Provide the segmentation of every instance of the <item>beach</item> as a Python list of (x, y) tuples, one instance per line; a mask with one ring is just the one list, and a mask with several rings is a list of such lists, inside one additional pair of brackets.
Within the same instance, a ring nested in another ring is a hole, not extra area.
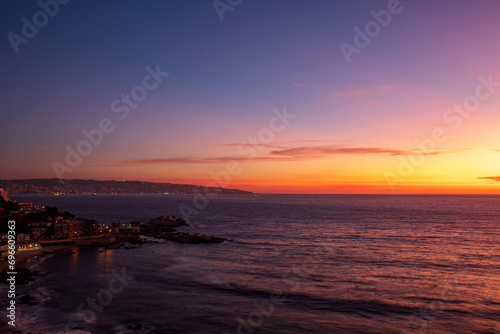
[[(16, 251), (15, 258), (15, 267), (21, 267), (28, 268), (37, 263), (37, 261), (44, 257), (46, 255), (61, 252), (67, 251), (76, 248), (72, 245), (51, 245), (49, 246), (45, 246), (41, 248), (33, 250), (21, 251)], [(6, 270), (8, 266), (8, 263), (5, 256), (4, 259), (0, 263), (0, 271)]]

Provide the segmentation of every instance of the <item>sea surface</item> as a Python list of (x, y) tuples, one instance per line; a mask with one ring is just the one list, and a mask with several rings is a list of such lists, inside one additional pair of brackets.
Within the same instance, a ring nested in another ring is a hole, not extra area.
[[(187, 195), (68, 195), (64, 196), (34, 195), (14, 195), (15, 200), (42, 206), (48, 205), (105, 223), (128, 220), (146, 221), (158, 215), (181, 215), (180, 207), (191, 210), (189, 225), (181, 231), (205, 233), (233, 240), (219, 244), (188, 245), (162, 240), (158, 244), (148, 243), (133, 249), (81, 248), (70, 254), (61, 253), (45, 257), (35, 265), (43, 274), (33, 283), (17, 287), (21, 295), (29, 293), (37, 298), (37, 305), (18, 305), (18, 330), (28, 333), (63, 333), (66, 327), (76, 326), (94, 334), (124, 333), (500, 333), (500, 196), (443, 196), (315, 195), (222, 195), (207, 201)], [(137, 323), (145, 325), (142, 332), (132, 331), (127, 327)], [(6, 295), (6, 287), (2, 285), (0, 294)]]

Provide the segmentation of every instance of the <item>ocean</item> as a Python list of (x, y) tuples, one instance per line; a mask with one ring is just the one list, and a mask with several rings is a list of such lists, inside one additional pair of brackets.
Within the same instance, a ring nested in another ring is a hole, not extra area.
[[(18, 305), (18, 330), (24, 333), (64, 333), (65, 328), (76, 326), (94, 334), (125, 333), (461, 333), (500, 333), (500, 196), (390, 195), (240, 195), (221, 196), (212, 199), (189, 217), (189, 226), (179, 230), (219, 236), (233, 240), (219, 244), (181, 244), (164, 240), (130, 249), (81, 248), (70, 254), (62, 253), (46, 256), (35, 266), (43, 274), (27, 286), (18, 286), (19, 293), (36, 296), (36, 305)], [(144, 222), (158, 215), (181, 215), (179, 206), (193, 206), (193, 197), (189, 195), (68, 195), (64, 196), (34, 195), (12, 195), (15, 200), (43, 206), (48, 205), (105, 223), (123, 220), (139, 220)], [(144, 325), (142, 332), (129, 329), (138, 324)], [(0, 294), (6, 295), (6, 286), (2, 286)]]

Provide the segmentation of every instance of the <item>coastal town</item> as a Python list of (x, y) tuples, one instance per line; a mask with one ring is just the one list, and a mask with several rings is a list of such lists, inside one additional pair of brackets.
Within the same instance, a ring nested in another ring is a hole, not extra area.
[[(16, 327), (16, 302), (23, 304), (32, 304), (36, 298), (31, 295), (16, 296), (16, 285), (23, 285), (32, 281), (41, 273), (31, 266), (36, 258), (46, 254), (61, 252), (70, 254), (75, 253), (77, 247), (99, 247), (101, 252), (108, 250), (123, 249), (127, 250), (136, 248), (145, 242), (150, 243), (159, 243), (156, 239), (164, 239), (174, 242), (194, 244), (203, 243), (220, 243), (228, 239), (203, 234), (180, 232), (176, 230), (177, 227), (188, 226), (187, 222), (174, 216), (161, 216), (155, 217), (143, 224), (139, 221), (124, 222), (120, 221), (108, 225), (100, 223), (95, 219), (77, 217), (68, 211), (61, 212), (57, 207), (46, 206), (40, 207), (28, 202), (17, 202), (11, 199), (7, 191), (0, 187), (0, 258), (0, 283), (9, 285), (8, 295), (10, 299), (7, 318), (10, 326)], [(74, 327), (68, 334), (92, 334)], [(133, 331), (142, 329), (143, 324), (131, 324), (127, 327)]]
[[(0, 188), (0, 230), (0, 236), (3, 243), (7, 242), (7, 236), (5, 229), (5, 222), (9, 220), (16, 220), (17, 251), (28, 251), (48, 245), (102, 246), (109, 245), (117, 241), (130, 241), (139, 240), (140, 228), (140, 222), (116, 222), (109, 226), (98, 223), (96, 219), (84, 218), (77, 218), (69, 212), (61, 212), (55, 207), (38, 207), (30, 203), (18, 203), (10, 199), (7, 192), (2, 188)], [(6, 245), (2, 245), (0, 249), (4, 251)]]
[(122, 222), (122, 221), (114, 222), (110, 225), (103, 224), (92, 218), (80, 218), (67, 211), (61, 212), (58, 208), (49, 206), (37, 207), (33, 203), (17, 202), (10, 199), (8, 193), (4, 188), (0, 188), (0, 252), (2, 257), (6, 256), (8, 251), (8, 221), (15, 221), (16, 227), (16, 252), (23, 253), (53, 246), (98, 247), (111, 247), (116, 244), (125, 242), (137, 244), (143, 243), (144, 237), (159, 238), (182, 243), (219, 243), (228, 239), (194, 233), (178, 232), (176, 227), (188, 226), (187, 222), (174, 216), (163, 216), (155, 217), (144, 223), (137, 221)]
[(184, 195), (201, 193), (208, 194), (229, 195), (254, 194), (250, 192), (237, 189), (228, 189), (222, 187), (226, 182), (215, 177), (213, 181), (214, 186), (204, 186), (185, 184), (179, 184), (156, 182), (149, 182), (125, 180), (108, 180), (108, 181), (69, 179), (36, 179), (4, 180), (0, 179), (0, 187), (8, 190), (10, 194), (50, 194), (58, 196), (69, 194), (88, 194), (92, 195), (103, 194), (145, 194), (168, 195)]

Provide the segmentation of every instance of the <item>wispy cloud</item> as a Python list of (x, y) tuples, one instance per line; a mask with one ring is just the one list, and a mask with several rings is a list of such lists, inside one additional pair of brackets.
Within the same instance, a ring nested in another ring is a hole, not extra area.
[(487, 177), (477, 177), (477, 179), (481, 179), (490, 180), (497, 182), (500, 182), (500, 176), (491, 176)]
[(335, 90), (337, 89), (330, 90), (330, 95), (335, 97), (348, 98), (359, 98), (364, 96), (373, 95), (380, 95), (389, 93), (393, 91), (394, 87), (389, 85), (381, 85), (383, 86), (361, 87), (357, 87), (345, 90)]
[(302, 82), (300, 83), (293, 83), (292, 86), (296, 87), (300, 87), (304, 86), (304, 83)]
[(263, 144), (257, 143), (258, 144), (248, 143), (225, 143), (227, 144), (222, 144), (218, 146), (228, 146), (241, 147), (239, 146), (248, 147), (263, 148), (278, 149), (287, 148), (286, 146), (278, 145)]
[[(213, 164), (233, 162), (266, 161), (280, 162), (287, 161), (299, 161), (325, 158), (326, 157), (340, 155), (387, 155), (391, 156), (404, 155), (419, 155), (425, 154), (417, 150), (400, 150), (387, 148), (369, 147), (349, 147), (337, 145), (331, 145), (327, 146), (305, 146), (279, 149), (271, 151), (252, 158), (245, 156), (238, 155), (234, 156), (200, 157), (193, 156), (189, 157), (176, 157), (148, 159), (139, 159), (122, 161), (121, 165), (139, 165), (162, 164), (178, 163), (185, 164)], [(424, 155), (437, 155), (446, 153), (448, 152), (431, 152)]]
[(262, 161), (289, 161), (292, 159), (285, 157), (276, 157), (264, 155), (265, 156), (258, 156), (253, 158), (249, 158), (244, 156), (232, 156), (210, 157), (177, 157), (167, 158), (145, 159), (128, 160), (121, 163), (124, 165), (138, 165), (161, 164), (175, 163), (196, 164), (212, 164), (234, 162)]
[(356, 147), (345, 147), (334, 145), (328, 146), (308, 146), (284, 149), (285, 150), (276, 150), (271, 152), (271, 154), (276, 155), (281, 155), (299, 157), (317, 157), (333, 155), (343, 155), (347, 154), (354, 155), (379, 154), (390, 155), (403, 155), (412, 154), (408, 151), (405, 151), (392, 149), (382, 148)]
[(281, 142), (283, 144), (289, 144), (308, 143), (334, 143), (338, 145), (343, 145), (350, 144), (354, 143), (354, 141), (345, 139), (338, 139), (334, 140), (330, 139), (304, 139), (300, 140), (293, 140)]
[(496, 152), (500, 153), (500, 149), (492, 149), (490, 150)]

